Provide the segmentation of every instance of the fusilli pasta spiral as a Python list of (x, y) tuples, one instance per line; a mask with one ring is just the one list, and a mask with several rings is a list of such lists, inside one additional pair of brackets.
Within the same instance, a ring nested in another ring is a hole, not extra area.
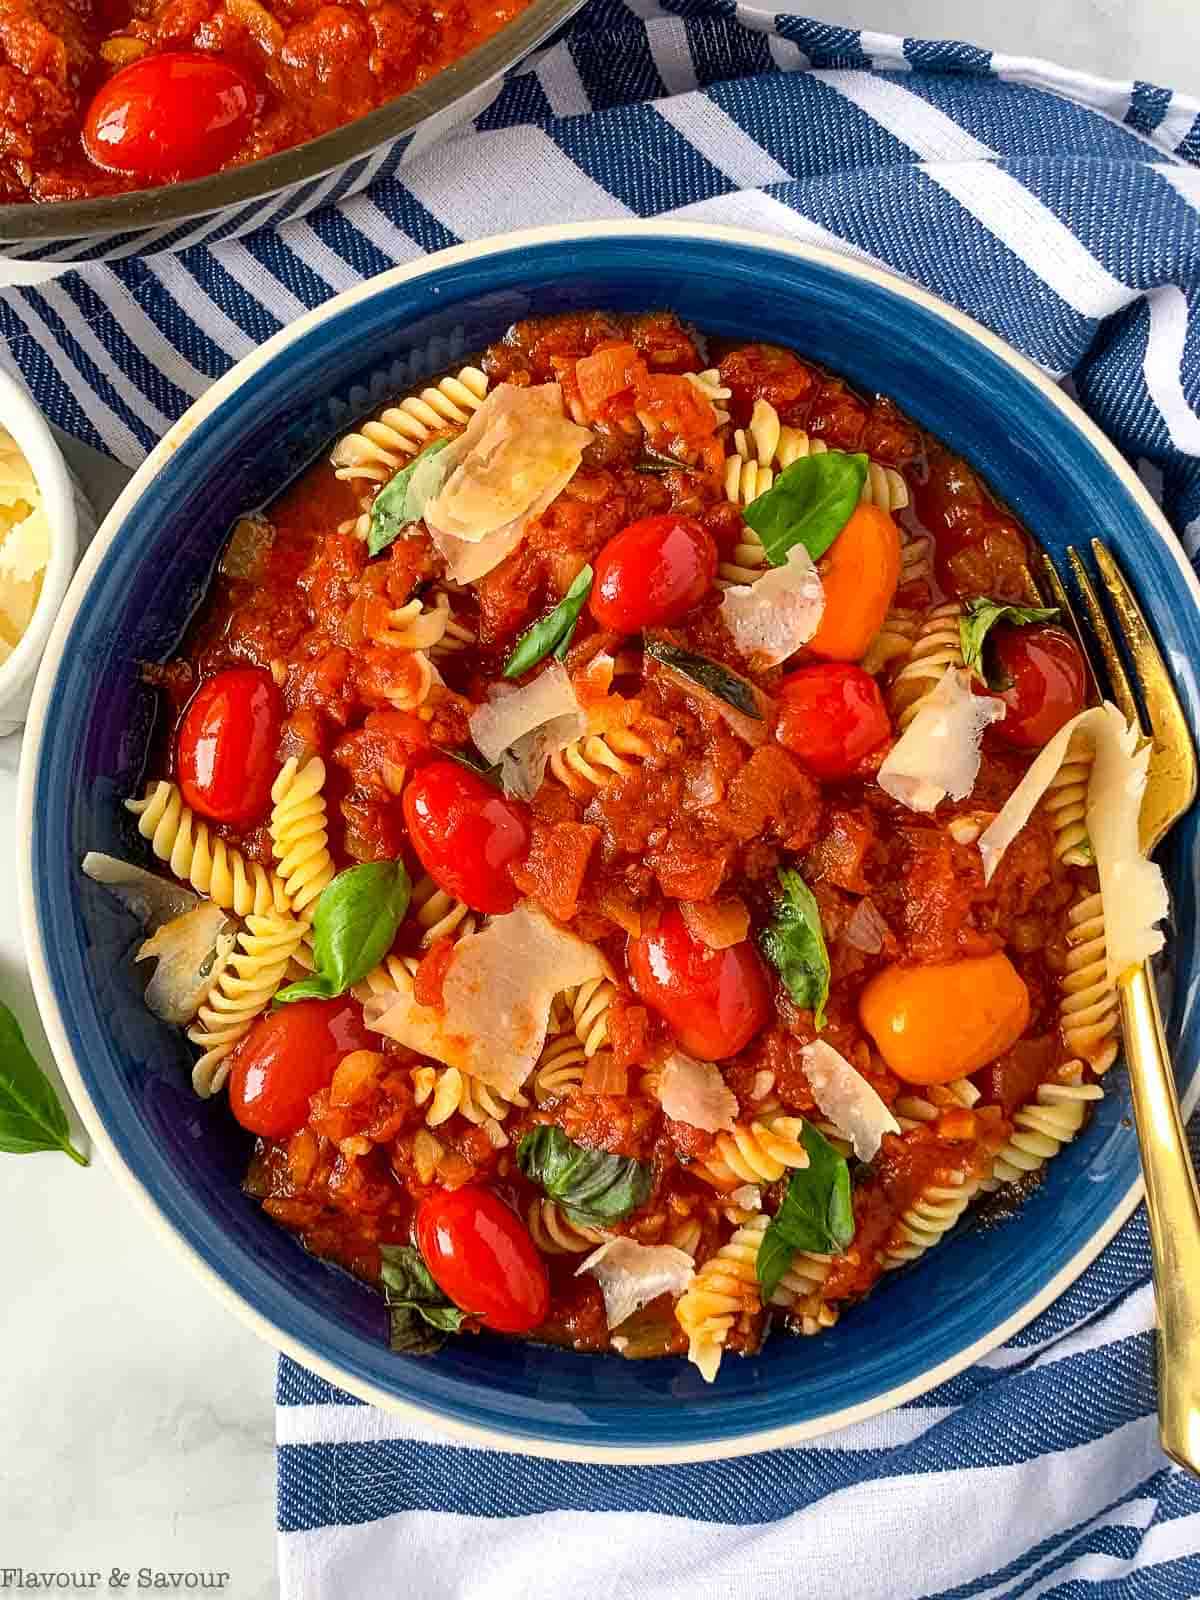
[(1008, 1142), (996, 1157), (988, 1187), (1014, 1182), (1039, 1169), (1077, 1135), (1086, 1120), (1089, 1105), (1103, 1099), (1103, 1090), (1097, 1083), (1044, 1083), (1038, 1088), (1035, 1100), (1018, 1111), (1013, 1118), (1014, 1131)]
[[(771, 487), (776, 472), (809, 455), (825, 453), (829, 448), (822, 439), (813, 439), (803, 430), (783, 425), (774, 406), (759, 398), (754, 405), (748, 429), (737, 429), (734, 435), (734, 453), (726, 458), (725, 479), (726, 498), (738, 504), (749, 504)], [(863, 503), (877, 505), (892, 513), (909, 505), (907, 485), (902, 475), (895, 469), (870, 461), (861, 496)]]
[(610, 1236), (604, 1231), (592, 1226), (574, 1221), (551, 1199), (543, 1198), (530, 1203), (527, 1214), (527, 1225), (534, 1242), (543, 1253), (549, 1255), (581, 1254), (592, 1249)]
[(907, 1131), (918, 1125), (935, 1122), (946, 1108), (957, 1106), (970, 1110), (981, 1098), (981, 1091), (965, 1077), (943, 1085), (928, 1085), (923, 1094), (898, 1097), (892, 1109), (902, 1131)]
[(416, 1105), (426, 1107), (425, 1120), (428, 1127), (438, 1127), (457, 1112), (473, 1124), (484, 1128), (495, 1148), (503, 1148), (508, 1142), (500, 1126), (514, 1104), (524, 1105), (528, 1102), (519, 1094), (510, 1102), (478, 1080), (454, 1067), (439, 1068), (424, 1066), (413, 1069), (411, 1075)]
[(809, 1166), (809, 1157), (802, 1144), (803, 1119), (798, 1117), (771, 1116), (736, 1125), (732, 1132), (723, 1132), (716, 1135), (713, 1150), (705, 1161), (696, 1164), (693, 1170), (719, 1190), (729, 1190), (743, 1183), (759, 1185), (778, 1181), (790, 1169), (800, 1169)]
[(1042, 808), (1049, 819), (1054, 833), (1054, 854), (1056, 859), (1070, 866), (1084, 867), (1091, 864), (1092, 855), (1087, 833), (1086, 814), (1088, 785), (1094, 758), (1094, 750), (1088, 738), (1077, 733), (1071, 739), (1062, 764), (1043, 797)]
[(305, 924), (288, 915), (251, 916), (239, 933), (235, 950), (199, 1008), (196, 1023), (188, 1029), (188, 1038), (204, 1051), (193, 1067), (192, 1083), (197, 1094), (206, 1098), (222, 1088), (229, 1070), (227, 1058), (254, 1021), (264, 1011), (285, 978), (289, 964), (305, 935)]
[(166, 863), (173, 874), (220, 907), (242, 917), (286, 914), (292, 908), (282, 878), (257, 863), (248, 862), (242, 853), (211, 834), (206, 823), (197, 820), (175, 784), (162, 780), (150, 783), (143, 798), (126, 800), (125, 807), (137, 817), (139, 833), (148, 840), (155, 856)]
[(556, 1034), (547, 1041), (532, 1077), (534, 1097), (539, 1105), (568, 1093), (581, 1083), (588, 1056), (573, 1030)]
[(714, 1381), (726, 1341), (739, 1317), (762, 1309), (756, 1270), (757, 1259), (769, 1218), (762, 1213), (737, 1229), (728, 1241), (699, 1268), (694, 1279), (675, 1306), (676, 1321), (689, 1339), (688, 1358), (709, 1382)]
[(311, 756), (301, 767), (296, 757), (288, 759), (271, 788), (273, 807), (269, 826), (278, 872), (294, 911), (310, 921), (321, 893), (334, 877), (335, 869), (328, 847), (327, 814), (323, 791), (326, 775), (324, 761), (318, 756)]
[(950, 667), (962, 669), (964, 665), (959, 625), (962, 608), (960, 601), (952, 601), (936, 606), (927, 613), (918, 630), (907, 657), (891, 681), (888, 693), (888, 705), (902, 733), (916, 716), (921, 705)]
[(652, 748), (646, 739), (629, 729), (614, 729), (604, 734), (589, 734), (553, 754), (549, 763), (549, 773), (577, 796), (585, 796), (606, 785), (616, 777), (629, 775), (635, 768), (635, 764), (650, 754)]
[(1066, 935), (1068, 947), (1065, 970), (1061, 983), (1060, 1023), (1068, 1056), (1084, 1062), (1099, 1076), (1112, 1066), (1118, 1052), (1118, 998), (1107, 972), (1104, 907), (1099, 892), (1085, 895), (1068, 910)]
[(446, 633), (450, 618), (449, 598), (439, 592), (432, 607), (426, 607), (419, 597), (387, 612), (386, 626), (373, 629), (370, 634), (372, 642), (394, 649), (417, 650), (429, 650), (440, 644)]
[(715, 367), (698, 373), (685, 373), (687, 380), (707, 398), (713, 406), (719, 427), (729, 422), (729, 413), (726, 404), (732, 396), (732, 391), (721, 383), (719, 371)]
[(337, 442), (330, 458), (340, 480), (382, 485), (434, 435), (449, 430), (462, 431), (487, 394), (488, 380), (481, 370), (469, 366), (414, 395), (409, 395)]
[(607, 1012), (616, 993), (615, 984), (608, 978), (593, 979), (578, 987), (564, 991), (564, 997), (570, 1009), (575, 1032), (587, 1058), (592, 1057), (608, 1040)]
[(838, 1319), (838, 1311), (822, 1298), (823, 1286), (829, 1274), (832, 1257), (797, 1250), (771, 1297), (770, 1305), (785, 1311), (795, 1319), (795, 1324), (803, 1335), (812, 1336), (835, 1325)]
[(422, 930), (421, 945), (427, 948), (440, 939), (446, 937), (463, 937), (475, 931), (475, 919), (469, 907), (463, 902), (455, 899), (439, 887), (429, 875), (424, 875), (412, 889), (410, 909)]
[(938, 1243), (956, 1224), (980, 1187), (978, 1179), (968, 1179), (965, 1175), (957, 1174), (940, 1183), (927, 1185), (899, 1219), (885, 1248), (884, 1270), (892, 1270), (913, 1260)]

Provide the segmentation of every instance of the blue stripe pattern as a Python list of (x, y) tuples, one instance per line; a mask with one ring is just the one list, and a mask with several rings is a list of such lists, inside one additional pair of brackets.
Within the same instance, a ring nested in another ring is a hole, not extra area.
[[(953, 41), (889, 38), (798, 16), (740, 12), (733, 0), (592, 0), (448, 138), (405, 140), (330, 177), (207, 218), (140, 233), (25, 247), (24, 260), (60, 265), (55, 281), (0, 290), (0, 323), (10, 359), (57, 425), (133, 464), (204, 385), (306, 308), (389, 265), (512, 226), (596, 215), (687, 216), (749, 225), (863, 254), (935, 291), (1073, 386), (1073, 392), (1155, 490), (1194, 560), (1200, 538), (1200, 104), (1146, 82), (1111, 83)], [(582, 1539), (597, 1517), (614, 1517), (612, 1588), (592, 1577), (589, 1592), (681, 1596), (704, 1587), (774, 1600), (823, 1537), (852, 1545), (861, 1524), (897, 1567), (879, 1592), (963, 1600), (1031, 1595), (1111, 1600), (1200, 1594), (1200, 1486), (1161, 1457), (1153, 1437), (1153, 1355), (1145, 1218), (1133, 1218), (1088, 1272), (1004, 1348), (892, 1414), (820, 1443), (750, 1459), (665, 1468), (537, 1461), (398, 1428), (285, 1358), (278, 1375), (281, 1584), (288, 1600), (394, 1592), (357, 1569), (356, 1532), (393, 1524), (408, 1593), (470, 1594), (471, 1542), (445, 1519), (477, 1518), (479, 1544), (552, 1512)], [(716, 1555), (691, 1554), (676, 1581), (649, 1576), (652, 1554), (681, 1523), (738, 1551), (737, 1567), (705, 1567)], [(936, 1492), (931, 1527), (914, 1530), (905, 1508)]]

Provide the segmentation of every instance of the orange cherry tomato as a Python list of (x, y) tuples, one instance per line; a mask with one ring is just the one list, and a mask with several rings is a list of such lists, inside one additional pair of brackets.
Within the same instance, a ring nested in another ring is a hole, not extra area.
[(354, 1051), (371, 1049), (380, 1039), (365, 1028), (360, 1005), (348, 996), (331, 1000), (309, 999), (283, 1005), (259, 1018), (238, 1048), (229, 1079), (229, 1102), (235, 1118), (250, 1131), (268, 1138), (284, 1138), (301, 1128), (308, 1117), (310, 1096), (329, 1085), (340, 1060)]
[(677, 907), (667, 910), (654, 931), (629, 942), (627, 957), (629, 970), (640, 997), (666, 1021), (685, 1050), (698, 1058), (714, 1061), (735, 1055), (771, 1019), (772, 995), (764, 964), (749, 939), (718, 951), (692, 938)]
[(546, 1267), (525, 1225), (493, 1191), (472, 1184), (453, 1190), (439, 1190), (421, 1203), (416, 1220), (417, 1243), (427, 1268), (443, 1292), (461, 1308), (498, 1333), (524, 1333), (544, 1322), (549, 1308), (549, 1285)]
[(217, 822), (240, 825), (256, 822), (266, 814), (271, 804), (271, 789), (277, 771), (276, 754), (283, 711), (282, 695), (268, 672), (251, 666), (225, 669), (204, 682), (188, 704), (178, 731), (178, 777), (184, 800), (201, 816)]
[(1011, 1048), (1024, 1032), (1030, 1019), (1030, 1001), (1027, 987), (1006, 955), (999, 953), (920, 967), (895, 963), (877, 974), (863, 989), (859, 1003), (859, 1018), (891, 1070), (905, 1082), (917, 1085), (941, 1084), (971, 1074)]
[(875, 506), (859, 504), (819, 565), (824, 590), (825, 608), (817, 631), (806, 647), (813, 654), (828, 660), (859, 661), (882, 625), (898, 586), (900, 571), (900, 534), (890, 514)]
[(96, 93), (85, 115), (82, 136), (87, 155), (98, 167), (152, 181), (193, 178), (217, 170), (236, 153), (249, 131), (261, 97), (250, 77), (238, 65), (214, 55), (195, 51), (170, 51), (147, 55), (116, 72)]

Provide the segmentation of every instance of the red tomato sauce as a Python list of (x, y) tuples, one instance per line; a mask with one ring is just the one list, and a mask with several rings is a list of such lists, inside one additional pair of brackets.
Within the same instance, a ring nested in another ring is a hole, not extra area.
[[(458, 0), (433, 8), (412, 6), (404, 0), (163, 0), (147, 5), (130, 0), (8, 0), (0, 12), (0, 202), (69, 200), (112, 195), (227, 169), (288, 149), (340, 126), (429, 81), (520, 15), (529, 0)], [(186, 57), (199, 58), (199, 69), (186, 70)]]
[[(1013, 1115), (1064, 1063), (1057, 1017), (1064, 909), (1091, 875), (1056, 861), (1049, 826), (1035, 817), (986, 886), (973, 840), (959, 842), (948, 824), (998, 809), (1029, 765), (1030, 753), (989, 746), (973, 794), (924, 818), (890, 799), (872, 779), (896, 732), (877, 694), (857, 696), (872, 718), (861, 744), (843, 733), (807, 768), (784, 733), (753, 745), (670, 676), (626, 665), (627, 638), (584, 609), (565, 662), (588, 703), (587, 663), (615, 651), (613, 680), (593, 692), (640, 744), (598, 783), (550, 769), (500, 867), (518, 893), (603, 950), (618, 978), (600, 1048), (579, 1059), (560, 1091), (527, 1093), (500, 1123), (477, 1111), (429, 1119), (434, 1064), (378, 1036), (379, 1065), (318, 1089), (297, 1132), (258, 1140), (246, 1188), (314, 1253), (376, 1282), (381, 1244), (411, 1242), (416, 1207), (440, 1190), (489, 1185), (539, 1234), (543, 1193), (520, 1173), (514, 1152), (529, 1129), (553, 1124), (583, 1148), (644, 1162), (652, 1176), (648, 1201), (608, 1230), (646, 1244), (676, 1243), (702, 1260), (729, 1236), (729, 1192), (704, 1174), (721, 1156), (720, 1138), (663, 1115), (654, 1074), (688, 1031), (688, 999), (650, 981), (634, 951), (690, 941), (680, 907), (747, 918), (745, 946), (720, 952), (744, 991), (720, 1038), (712, 1033), (715, 1001), (692, 1044), (718, 1065), (742, 1118), (818, 1116), (802, 1059), (818, 1028), (757, 953), (756, 934), (772, 917), (780, 867), (799, 870), (818, 904), (832, 975), (827, 1021), (822, 1034), (895, 1110), (901, 1128), (855, 1185), (856, 1239), (830, 1271), (822, 1315), (868, 1291), (907, 1238), (905, 1216), (930, 1186), (973, 1192), (1011, 1131)], [(154, 671), (178, 717), (201, 683), (231, 666), (263, 668), (278, 686), (283, 708), (275, 759), (322, 755), (335, 866), (400, 856), (416, 882), (446, 842), (414, 840), (406, 801), (470, 746), (467, 717), (500, 672), (518, 634), (552, 605), (619, 530), (652, 517), (706, 529), (724, 562), (732, 559), (743, 523), (723, 492), (724, 453), (676, 385), (706, 365), (691, 334), (666, 312), (627, 318), (596, 312), (521, 323), (480, 359), (493, 383), (562, 383), (568, 408), (586, 392), (602, 414), (579, 470), (503, 564), (453, 599), (455, 617), (476, 642), (436, 656), (440, 680), (415, 709), (401, 709), (412, 655), (378, 642), (391, 612), (439, 581), (440, 558), (422, 530), (372, 560), (355, 528), (360, 500), (323, 460), (236, 532), (178, 660)], [(786, 423), (901, 471), (912, 503), (897, 516), (907, 541), (933, 536), (939, 557), (933, 571), (902, 579), (893, 603), (918, 609), (960, 594), (1027, 599), (1028, 537), (968, 469), (896, 411), (787, 351), (755, 344), (716, 352), (733, 425), (747, 424), (756, 400), (769, 399)], [(935, 964), (1006, 951), (1030, 994), (1030, 1023), (1014, 1050), (976, 1075), (968, 1105), (944, 1087), (916, 1088), (895, 1078), (859, 1019), (859, 993), (889, 963)], [(551, 1302), (535, 1337), (585, 1350), (610, 1348), (598, 1284), (575, 1275), (588, 1241), (544, 1248)], [(720, 588), (708, 587), (665, 630), (672, 642), (746, 675), (751, 669), (719, 617)], [(417, 960), (421, 1002), (439, 1005), (455, 929), (431, 939), (418, 911), (402, 923), (392, 954)], [(678, 1353), (687, 1346), (666, 1302), (645, 1307), (622, 1333), (632, 1354)], [(266, 865), (272, 858), (266, 828), (217, 825), (216, 833)], [(751, 673), (770, 706), (788, 674), (821, 670), (804, 649), (784, 667)], [(766, 1322), (753, 1306), (731, 1328), (727, 1349), (754, 1349)], [(875, 946), (856, 929), (867, 901), (878, 920)], [(768, 1212), (782, 1201), (787, 1177), (763, 1188)], [(575, 378), (577, 361), (616, 350)], [(807, 1332), (810, 1313), (797, 1303), (789, 1316)], [(834, 663), (838, 686), (862, 672)]]

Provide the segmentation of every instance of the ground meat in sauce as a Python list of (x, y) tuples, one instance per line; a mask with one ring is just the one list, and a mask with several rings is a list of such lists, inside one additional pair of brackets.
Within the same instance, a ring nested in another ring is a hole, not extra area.
[[(950, 818), (998, 808), (1029, 762), (989, 741), (973, 796), (922, 818), (898, 806), (867, 777), (819, 782), (774, 740), (750, 748), (705, 701), (623, 659), (630, 642), (599, 634), (585, 610), (567, 659), (572, 672), (607, 650), (616, 664), (604, 702), (641, 744), (599, 784), (548, 775), (532, 806), (532, 848), (513, 878), (521, 892), (603, 949), (619, 978), (601, 1045), (562, 1090), (514, 1109), (494, 1137), (458, 1113), (430, 1129), (412, 1088), (418, 1057), (384, 1041), (389, 1070), (360, 1103), (336, 1107), (316, 1094), (306, 1126), (286, 1141), (259, 1140), (246, 1187), (313, 1252), (375, 1282), (381, 1244), (409, 1239), (414, 1206), (433, 1184), (494, 1183), (523, 1215), (540, 1196), (513, 1161), (522, 1133), (550, 1121), (585, 1148), (647, 1163), (653, 1175), (649, 1202), (613, 1228), (646, 1244), (685, 1240), (701, 1261), (728, 1236), (724, 1197), (703, 1174), (720, 1153), (715, 1136), (663, 1116), (652, 1077), (673, 1045), (665, 1022), (624, 977), (627, 940), (652, 931), (672, 906), (736, 901), (759, 928), (770, 915), (780, 865), (803, 870), (820, 910), (833, 974), (824, 1038), (851, 1062), (902, 1120), (854, 1187), (856, 1237), (824, 1285), (825, 1313), (864, 1294), (879, 1277), (907, 1210), (930, 1184), (966, 1184), (986, 1175), (1020, 1105), (1064, 1066), (1055, 1013), (1064, 909), (1090, 875), (1056, 861), (1049, 829), (1035, 818), (985, 886), (976, 850), (947, 831)], [(518, 633), (559, 599), (583, 563), (628, 521), (673, 508), (696, 514), (728, 555), (740, 529), (689, 409), (673, 410), (668, 387), (653, 418), (658, 444), (697, 469), (652, 474), (635, 470), (644, 443), (637, 415), (613, 406), (567, 490), (537, 519), (519, 549), (453, 605), (477, 643), (438, 657), (440, 679), (417, 712), (392, 709), (394, 661), (370, 639), (372, 596), (393, 607), (437, 584), (441, 559), (425, 537), (401, 541), (373, 562), (350, 529), (360, 507), (354, 490), (321, 461), (265, 511), (271, 533), (247, 571), (222, 570), (177, 662), (156, 673), (177, 713), (197, 681), (236, 661), (267, 666), (282, 680), (286, 711), (279, 756), (313, 751), (326, 757), (335, 864), (399, 856), (419, 876), (396, 788), (436, 748), (466, 748), (468, 713), (497, 675)], [(718, 360), (733, 425), (745, 425), (759, 399), (834, 449), (863, 450), (904, 473), (913, 503), (899, 518), (907, 535), (934, 534), (937, 566), (903, 597), (916, 606), (963, 594), (1023, 595), (1027, 535), (966, 465), (922, 433), (884, 397), (864, 396), (789, 350), (758, 344), (727, 348)], [(940, 963), (1005, 949), (1030, 990), (1031, 1018), (1024, 1038), (974, 1078), (974, 1104), (898, 1082), (858, 1020), (861, 989), (889, 962)], [(697, 339), (666, 312), (630, 318), (596, 311), (521, 322), (480, 361), (493, 383), (562, 383), (569, 397), (575, 362), (597, 350), (632, 344), (645, 378), (699, 371), (705, 364)], [(802, 1056), (817, 1026), (773, 978), (775, 1018), (720, 1068), (743, 1117), (817, 1115)], [(599, 1291), (572, 1254), (550, 1258), (552, 1309), (537, 1337), (586, 1351), (610, 1348)], [(679, 645), (749, 673), (718, 615), (715, 592), (671, 630)], [(648, 1307), (632, 1321), (627, 1354), (679, 1353), (684, 1346), (667, 1304)], [(452, 944), (421, 950), (421, 928), (409, 918), (395, 952), (420, 958), (421, 995), (436, 1004)], [(727, 1348), (755, 1348), (763, 1318), (752, 1310), (737, 1320)], [(269, 860), (269, 838), (226, 829), (254, 860)], [(866, 904), (879, 931), (876, 949), (853, 935)], [(935, 1107), (924, 1121), (901, 1110), (924, 1091)], [(782, 1182), (764, 1191), (769, 1210), (783, 1198)], [(757, 677), (769, 694), (779, 670)]]

